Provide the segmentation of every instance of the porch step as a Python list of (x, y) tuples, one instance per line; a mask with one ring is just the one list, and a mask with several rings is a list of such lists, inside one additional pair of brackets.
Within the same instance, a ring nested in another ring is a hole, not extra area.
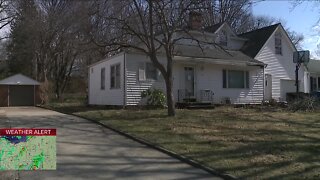
[(182, 103), (176, 103), (176, 107), (182, 109), (214, 109), (215, 107), (212, 103), (208, 103), (194, 102), (187, 102), (189, 103), (184, 102)]
[(195, 105), (193, 106), (188, 106), (185, 108), (190, 109), (213, 109), (216, 107), (213, 105)]

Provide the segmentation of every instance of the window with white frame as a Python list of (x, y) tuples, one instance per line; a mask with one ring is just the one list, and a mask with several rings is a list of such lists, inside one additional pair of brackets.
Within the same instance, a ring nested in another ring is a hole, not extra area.
[(101, 72), (100, 85), (100, 89), (103, 90), (105, 89), (105, 68), (101, 68)]
[(320, 89), (320, 77), (310, 77), (310, 91), (312, 92), (319, 91)]
[(222, 30), (219, 34), (219, 44), (223, 46), (227, 46), (228, 42), (226, 41), (228, 41), (227, 32), (224, 30)]
[(146, 63), (146, 79), (151, 80), (157, 80), (158, 78), (158, 72), (156, 68), (153, 64), (154, 63)]
[(115, 64), (117, 65), (112, 65), (110, 68), (110, 88), (113, 89), (119, 89), (120, 87), (120, 64)]
[(140, 63), (139, 66), (139, 81), (154, 80), (158, 80), (159, 78), (159, 72), (153, 64), (154, 63)]
[(234, 70), (223, 70), (223, 88), (249, 88), (249, 73), (248, 71)]
[(281, 34), (282, 33), (279, 32), (275, 33), (275, 54), (283, 55), (282, 54), (282, 39)]

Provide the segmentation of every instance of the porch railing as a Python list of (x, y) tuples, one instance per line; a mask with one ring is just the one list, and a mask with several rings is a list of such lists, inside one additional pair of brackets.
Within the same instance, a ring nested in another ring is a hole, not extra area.
[(213, 98), (214, 94), (212, 90), (207, 89), (201, 90), (198, 91), (200, 92), (196, 92), (192, 93), (190, 92), (186, 89), (179, 89), (178, 92), (178, 102), (202, 102), (211, 103), (213, 102)]
[(213, 101), (213, 96), (214, 94), (212, 90), (205, 89), (207, 90), (200, 90), (200, 101), (203, 102), (208, 102), (212, 103)]

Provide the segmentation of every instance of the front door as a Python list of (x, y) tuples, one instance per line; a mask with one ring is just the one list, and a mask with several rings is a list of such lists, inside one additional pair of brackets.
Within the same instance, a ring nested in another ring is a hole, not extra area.
[(272, 98), (272, 75), (268, 74), (266, 74), (265, 77), (265, 100), (271, 100)]
[(194, 91), (194, 68), (192, 67), (185, 67), (185, 81), (186, 97), (187, 97), (191, 98), (195, 96)]

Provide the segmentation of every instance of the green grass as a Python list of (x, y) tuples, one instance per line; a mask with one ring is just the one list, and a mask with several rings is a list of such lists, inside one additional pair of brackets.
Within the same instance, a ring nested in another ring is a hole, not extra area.
[(227, 107), (220, 107), (213, 110), (177, 110), (177, 117), (166, 117), (166, 110), (106, 110), (76, 106), (72, 107), (68, 106), (60, 106), (60, 110), (66, 110), (71, 113), (96, 120), (128, 133), (147, 140), (182, 155), (186, 156), (212, 168), (246, 179), (320, 179), (320, 112), (309, 113), (273, 112), (267, 112), (255, 109), (247, 109)]

